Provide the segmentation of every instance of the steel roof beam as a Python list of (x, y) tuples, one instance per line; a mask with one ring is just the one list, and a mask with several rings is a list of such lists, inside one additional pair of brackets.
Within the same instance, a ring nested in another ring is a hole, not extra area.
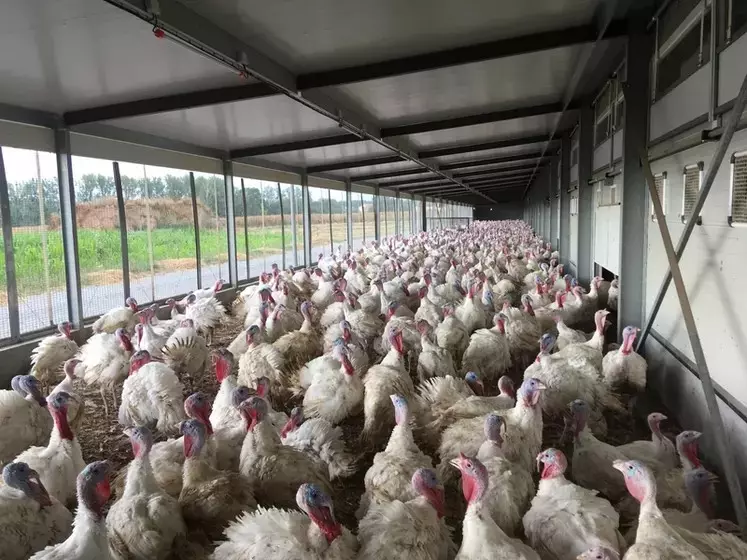
[[(306, 89), (340, 85), (413, 73), (507, 57), (587, 43), (596, 41), (598, 29), (593, 25), (581, 25), (576, 27), (524, 35), (462, 47), (339, 69), (299, 76), (298, 85), (299, 89)], [(624, 35), (626, 31), (625, 21), (621, 20), (617, 25), (608, 28), (606, 37), (611, 38)]]
[[(587, 43), (596, 40), (596, 30), (592, 24), (565, 29), (526, 35), (442, 51), (401, 58), (358, 66), (300, 75), (296, 79), (292, 89), (296, 92), (306, 89), (351, 83), (471, 63)], [(261, 83), (223, 87), (200, 91), (182, 93), (107, 105), (64, 113), (64, 121), (69, 126), (91, 122), (137, 116), (240, 101), (276, 95), (283, 93), (269, 84)], [(143, 19), (143, 3), (136, 0), (105, 0)], [(163, 0), (158, 4), (165, 21), (169, 22), (169, 16), (180, 15), (178, 11), (173, 10), (168, 0)], [(625, 34), (624, 20), (609, 27), (605, 38), (613, 38)], [(154, 24), (153, 20), (145, 20)]]
[[(454, 176), (470, 184), (483, 178), (506, 176), (529, 173), (534, 167), (532, 164), (522, 166), (490, 169), (479, 172), (473, 172), (466, 174), (454, 174)], [(396, 181), (377, 184), (381, 188), (400, 188), (404, 186), (426, 186), (431, 183), (442, 180), (437, 177), (429, 177), (427, 178), (413, 179)]]
[[(540, 105), (519, 107), (492, 112), (434, 121), (428, 121), (386, 128), (382, 128), (380, 132), (382, 137), (393, 137), (476, 125), (547, 114), (553, 114), (563, 109), (560, 102)], [(234, 159), (320, 147), (364, 141), (361, 137), (351, 134), (345, 134), (315, 138), (306, 140), (247, 147), (231, 151), (230, 156)]]
[(487, 150), (504, 148), (539, 143), (548, 141), (548, 135), (534, 135), (528, 136), (505, 139), (465, 145), (460, 145), (448, 147), (425, 150), (419, 153), (420, 157), (426, 159), (458, 154), (475, 152)]
[[(536, 153), (518, 154), (510, 156), (494, 158), (488, 158), (477, 160), (471, 160), (439, 165), (440, 170), (453, 170), (480, 166), (529, 160), (540, 158), (541, 152)], [(428, 172), (420, 168), (415, 169), (406, 169), (352, 176), (351, 178), (352, 182), (359, 181), (375, 180), (405, 176), (423, 174)], [(458, 175), (458, 172), (453, 175)]]
[[(403, 158), (396, 156), (385, 156), (358, 160), (353, 160), (313, 166), (308, 167), (306, 170), (309, 174), (343, 170), (359, 167), (363, 167), (375, 165), (394, 163), (403, 161)], [(429, 170), (425, 169), (422, 171), (425, 172)]]
[[(220, 64), (267, 85), (302, 106), (337, 123), (345, 131), (380, 145), (392, 154), (389, 161), (405, 160), (421, 166), (473, 193), (479, 194), (466, 184), (418, 157), (415, 150), (404, 139), (394, 140), (382, 139), (379, 128), (376, 123), (365, 118), (360, 111), (351, 110), (318, 90), (299, 93), (298, 76), (246, 43), (238, 39), (208, 19), (196, 13), (179, 0), (159, 0), (155, 2), (144, 2), (140, 0), (105, 0), (111, 4), (147, 23), (160, 31), (161, 40), (171, 40), (193, 51), (197, 51)], [(479, 195), (492, 202), (487, 195)]]
[[(486, 190), (490, 190), (491, 187), (502, 186), (520, 186), (524, 184), (523, 181), (508, 180), (504, 181), (500, 181), (496, 180), (484, 185), (475, 187), (476, 191), (482, 192)], [(429, 191), (439, 190), (451, 190), (452, 186), (444, 185), (432, 186), (419, 188), (408, 191), (411, 194), (422, 194)]]
[[(521, 188), (524, 183), (515, 183), (511, 184), (496, 184), (494, 187), (480, 192), (487, 192), (492, 193), (504, 191), (504, 192)], [(451, 189), (436, 189), (438, 190), (427, 192), (418, 192), (413, 194), (429, 196), (441, 195), (446, 193), (453, 194), (464, 195), (466, 193)]]

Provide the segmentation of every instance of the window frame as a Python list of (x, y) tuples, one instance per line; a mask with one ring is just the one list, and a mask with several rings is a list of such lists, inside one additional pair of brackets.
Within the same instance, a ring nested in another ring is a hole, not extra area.
[[(679, 216), (682, 223), (686, 223), (689, 218), (685, 206), (687, 191), (687, 171), (694, 169), (698, 169), (698, 194), (702, 188), (704, 173), (704, 162), (702, 161), (697, 162), (697, 163), (685, 166), (682, 173), (683, 181), (682, 198), (681, 211)], [(702, 213), (698, 215), (696, 225), (702, 225)]]
[[(660, 197), (661, 198), (662, 210), (665, 219), (667, 215), (667, 208), (666, 204), (667, 200), (667, 189), (668, 181), (667, 172), (665, 171), (654, 175), (654, 179), (663, 178), (662, 187)], [(652, 221), (656, 221), (656, 217), (652, 201), (651, 199), (650, 207), (651, 206), (650, 210), (651, 216)]]
[[(734, 181), (735, 177), (735, 166), (737, 158), (743, 158), (747, 159), (747, 149), (746, 151), (734, 152), (731, 157), (730, 166), (730, 179), (729, 190), (728, 209), (727, 222), (730, 227), (747, 227), (747, 220), (743, 222), (734, 221), (733, 216)], [(745, 181), (745, 189), (747, 192), (747, 181)]]

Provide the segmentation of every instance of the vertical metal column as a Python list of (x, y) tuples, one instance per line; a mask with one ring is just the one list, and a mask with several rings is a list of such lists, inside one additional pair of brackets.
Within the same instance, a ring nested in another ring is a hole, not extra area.
[(546, 240), (551, 243), (555, 250), (557, 247), (557, 206), (558, 202), (556, 197), (557, 193), (558, 178), (557, 173), (557, 155), (551, 159), (551, 164), (548, 170), (548, 193), (549, 201), (546, 206), (548, 212), (547, 227), (548, 231)]
[(584, 100), (580, 111), (579, 124), (579, 161), (578, 165), (579, 183), (578, 212), (578, 249), (577, 276), (581, 283), (588, 284), (592, 276), (592, 266), (593, 262), (592, 251), (593, 196), (593, 187), (588, 183), (592, 177), (593, 157), (593, 126), (594, 112), (589, 100)]
[(198, 289), (202, 289), (201, 260), (200, 229), (199, 220), (199, 215), (197, 203), (196, 188), (194, 173), (190, 172), (189, 176), (190, 180), (190, 189), (191, 193), (194, 228), (196, 266), (197, 284)]
[(232, 161), (225, 159), (223, 163), (224, 182), (226, 209), (227, 233), (228, 241), (227, 245), (228, 253), (229, 282), (231, 286), (238, 287), (237, 263), (236, 240), (235, 214), (234, 201), (234, 179), (232, 165)]
[(281, 232), (282, 262), (282, 269), (286, 269), (285, 243), (285, 234), (284, 211), (284, 207), (282, 199), (282, 194), (280, 184), (281, 183), (277, 182), (277, 187), (279, 202), (281, 217)]
[(647, 153), (649, 93), (649, 64), (652, 54), (653, 45), (651, 37), (645, 31), (645, 22), (641, 21), (637, 27), (633, 21), (627, 41), (626, 54), (627, 65), (626, 80), (623, 90), (625, 101), (623, 152), (623, 182), (621, 197), (620, 241), (620, 267), (620, 288), (618, 304), (618, 338), (626, 325), (641, 325), (643, 320), (646, 251), (647, 241), (646, 236), (648, 215), (646, 211), (647, 199), (646, 180), (639, 159), (640, 152)]
[(398, 235), (400, 232), (400, 216), (401, 212), (400, 207), (401, 203), (400, 202), (400, 193), (398, 189), (397, 191), (395, 201), (395, 235)]
[(427, 232), (427, 207), (426, 198), (424, 195), (421, 199), (421, 225), (420, 223), (422, 229), (420, 231)]
[(568, 267), (568, 257), (570, 250), (570, 195), (568, 191), (570, 187), (570, 157), (571, 141), (570, 136), (566, 135), (561, 138), (560, 165), (560, 179), (559, 192), (560, 198), (559, 251), (563, 262)]
[[(747, 508), (733, 456), (729, 448), (721, 414), (695, 321), (678, 261), (655, 184), (655, 180), (648, 161), (648, 155), (642, 143), (639, 147), (639, 158), (648, 187), (671, 272), (694, 358), (696, 362), (707, 406), (709, 410), (712, 431), (730, 493), (736, 516), (743, 531), (747, 531)], [(693, 218), (698, 215), (697, 211), (692, 214)]]
[(334, 250), (333, 231), (332, 222), (331, 199), (331, 189), (328, 189), (328, 212), (329, 234), (329, 239), (330, 243), (331, 255), (334, 255)]
[(10, 334), (11, 340), (18, 340), (20, 336), (20, 323), (19, 304), (14, 256), (12, 222), (10, 210), (9, 195), (2, 148), (0, 148), (0, 217), (2, 224), (5, 258), (5, 264)]
[(310, 266), (313, 261), (311, 256), (312, 246), (312, 241), (310, 215), (310, 203), (308, 185), (308, 178), (305, 172), (301, 175), (302, 183), (303, 215), (304, 241), (304, 251), (306, 263), (306, 266)]
[(374, 205), (375, 227), (375, 239), (380, 242), (380, 197), (379, 193), (381, 189), (377, 186), (374, 190)]
[(113, 162), (113, 174), (117, 199), (119, 228), (120, 232), (120, 241), (122, 265), (123, 286), (125, 299), (129, 298), (131, 294), (130, 280), (129, 261), (126, 213), (121, 177), (119, 166), (119, 162)]
[(78, 258), (78, 245), (74, 186), (70, 145), (70, 133), (68, 129), (56, 129), (55, 134), (55, 144), (59, 185), (61, 229), (65, 259), (66, 281), (70, 322), (78, 329), (83, 328), (83, 309), (80, 270)]
[(297, 248), (297, 220), (296, 189), (296, 185), (292, 184), (290, 186), (290, 197), (291, 195), (290, 203), (292, 238), (293, 264), (294, 267), (299, 267)]
[(349, 177), (346, 181), (346, 218), (347, 230), (346, 234), (347, 240), (348, 248), (352, 253), (353, 247), (352, 248), (353, 241), (353, 224), (352, 201), (352, 186)]
[(246, 194), (244, 179), (242, 177), (241, 182), (242, 199), (244, 231), (245, 249), (245, 261), (247, 280), (251, 279), (250, 268), (250, 257), (248, 229), (248, 218)]

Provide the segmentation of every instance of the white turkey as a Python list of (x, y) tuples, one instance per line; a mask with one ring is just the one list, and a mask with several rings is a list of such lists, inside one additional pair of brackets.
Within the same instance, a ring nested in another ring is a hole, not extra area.
[(92, 329), (95, 334), (102, 333), (114, 334), (119, 329), (123, 329), (128, 333), (132, 333), (138, 321), (137, 315), (138, 309), (137, 301), (133, 297), (128, 297), (125, 302), (125, 306), (120, 308), (115, 308), (111, 310), (103, 315), (93, 323)]
[(30, 446), (47, 446), (53, 426), (53, 419), (46, 407), (47, 403), (41, 391), (40, 382), (32, 375), (14, 376), (11, 381), (12, 390), (0, 390), (0, 463), (5, 464)]
[(110, 394), (113, 402), (113, 410), (117, 410), (116, 387), (126, 379), (129, 369), (129, 363), (133, 350), (132, 344), (125, 330), (120, 328), (114, 334), (102, 333), (91, 336), (81, 349), (79, 355), (80, 363), (76, 366), (75, 373), (77, 377), (82, 378), (87, 385), (98, 385), (104, 406), (106, 416), (109, 417), (109, 408), (106, 395), (107, 390)]
[(484, 328), (478, 329), (472, 334), (467, 348), (463, 356), (461, 366), (462, 373), (475, 370), (486, 382), (494, 382), (512, 366), (509, 343), (505, 333), (505, 314), (493, 314), (493, 320), (494, 325), (491, 329)]
[(647, 363), (645, 359), (632, 349), (637, 333), (641, 330), (635, 327), (629, 326), (623, 330), (623, 342), (620, 349), (608, 352), (603, 359), (603, 374), (605, 382), (612, 387), (627, 384), (639, 391), (643, 391), (646, 387), (646, 381)]
[(75, 356), (79, 349), (77, 344), (72, 338), (71, 333), (72, 325), (68, 322), (63, 322), (58, 325), (59, 334), (43, 338), (31, 353), (31, 361), (32, 367), (30, 373), (39, 379), (46, 394), (49, 390), (50, 386), (58, 382), (61, 368), (64, 363)]

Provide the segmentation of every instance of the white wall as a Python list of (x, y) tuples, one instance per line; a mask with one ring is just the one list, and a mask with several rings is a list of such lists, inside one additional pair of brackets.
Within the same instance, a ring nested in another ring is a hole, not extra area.
[[(747, 305), (741, 287), (747, 274), (747, 228), (730, 228), (727, 222), (730, 176), (730, 157), (733, 152), (747, 150), (747, 130), (737, 132), (717, 175), (702, 212), (702, 226), (696, 226), (680, 264), (712, 377), (727, 391), (747, 406)], [(715, 143), (707, 143), (652, 163), (652, 169), (655, 174), (664, 171), (668, 173), (666, 218), (675, 246), (684, 228), (679, 216), (683, 185), (682, 169), (703, 160), (707, 166), (715, 148)], [(693, 358), (674, 287), (669, 290), (653, 327), (689, 358)], [(649, 220), (646, 297), (646, 308), (648, 312), (667, 267), (667, 262), (657, 225)]]

